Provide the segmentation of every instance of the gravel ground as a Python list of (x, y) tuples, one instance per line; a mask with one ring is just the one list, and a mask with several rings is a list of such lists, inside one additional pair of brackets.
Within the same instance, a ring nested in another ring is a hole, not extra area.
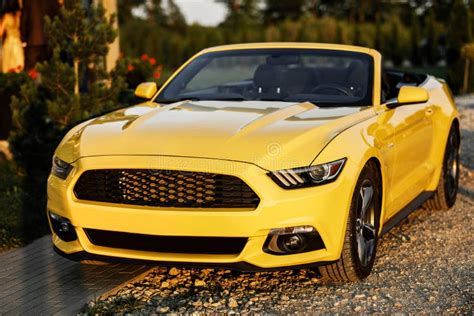
[(437, 212), (418, 210), (397, 227), (381, 238), (377, 260), (372, 274), (364, 282), (349, 284), (332, 284), (321, 281), (316, 273), (309, 270), (302, 270), (268, 273), (242, 274), (225, 270), (212, 270), (155, 268), (141, 280), (123, 287), (113, 295), (90, 302), (84, 310), (88, 313), (133, 313), (137, 314), (184, 313), (198, 312), (203, 313), (285, 313), (326, 312), (330, 313), (417, 312), (432, 312), (473, 313), (474, 258), (473, 253), (472, 215), (474, 208), (474, 95), (457, 99), (461, 114), (463, 139), (462, 144), (462, 169), (460, 189), (456, 206), (449, 211)]

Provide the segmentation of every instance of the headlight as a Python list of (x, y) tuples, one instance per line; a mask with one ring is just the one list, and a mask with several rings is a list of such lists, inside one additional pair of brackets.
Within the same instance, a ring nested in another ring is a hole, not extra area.
[(335, 181), (342, 170), (346, 161), (346, 157), (342, 159), (324, 164), (300, 168), (280, 170), (268, 173), (268, 174), (280, 187), (287, 189), (292, 189), (313, 186), (329, 183)]
[(56, 176), (62, 179), (66, 179), (73, 168), (72, 164), (67, 163), (56, 156), (53, 157), (52, 168), (51, 173)]

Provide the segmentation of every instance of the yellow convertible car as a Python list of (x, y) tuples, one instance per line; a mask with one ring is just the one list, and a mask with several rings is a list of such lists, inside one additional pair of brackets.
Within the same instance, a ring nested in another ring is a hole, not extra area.
[(203, 50), (189, 60), (158, 90), (154, 83), (144, 83), (134, 92), (145, 102), (82, 123), (69, 132), (56, 150), (48, 183), (48, 213), (55, 251), (71, 259), (88, 263), (98, 262), (135, 261), (192, 267), (222, 267), (246, 271), (252, 271), (317, 267), (323, 277), (338, 281), (356, 281), (368, 276), (374, 264), (378, 239), (410, 213), (421, 206), (434, 210), (451, 208), (455, 202), (458, 187), (460, 130), (458, 112), (447, 84), (443, 80), (427, 75), (382, 70), (382, 55), (372, 49), (352, 46), (304, 43), (266, 43), (221, 46)]

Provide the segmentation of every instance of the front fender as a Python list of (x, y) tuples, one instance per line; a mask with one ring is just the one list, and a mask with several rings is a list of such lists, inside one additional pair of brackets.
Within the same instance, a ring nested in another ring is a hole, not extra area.
[[(382, 224), (385, 217), (385, 199), (387, 187), (387, 177), (388, 171), (384, 159), (380, 142), (376, 142), (376, 138), (370, 131), (377, 118), (374, 118), (356, 125), (344, 131), (334, 138), (315, 159), (313, 163), (315, 165), (324, 163), (346, 157), (347, 159), (346, 165), (343, 170), (344, 176), (353, 178), (352, 187), (350, 192), (354, 192), (356, 184), (362, 170), (369, 160), (374, 159), (378, 162), (380, 169), (382, 180), (382, 202), (379, 234), (382, 228)], [(350, 202), (348, 205), (345, 215), (344, 222), (338, 224), (346, 228), (347, 219), (349, 214)], [(349, 196), (341, 197), (350, 201), (353, 195)], [(340, 233), (345, 234), (345, 229)]]

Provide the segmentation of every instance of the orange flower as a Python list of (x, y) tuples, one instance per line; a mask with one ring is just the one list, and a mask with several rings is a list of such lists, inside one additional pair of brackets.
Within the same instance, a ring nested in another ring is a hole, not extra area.
[(146, 54), (144, 54), (141, 56), (141, 60), (144, 61), (148, 60), (149, 58), (150, 57)]
[(127, 70), (130, 72), (134, 70), (135, 69), (133, 65), (132, 64), (128, 64)]
[(159, 80), (161, 76), (161, 72), (155, 72), (153, 75), (154, 78), (158, 80), (158, 78)]
[(151, 58), (150, 57), (149, 62), (151, 65), (155, 65), (156, 63), (156, 59), (155, 58)]
[(28, 73), (28, 75), (32, 80), (36, 80), (38, 78), (39, 74), (40, 73), (35, 70), (36, 69), (31, 69)]

